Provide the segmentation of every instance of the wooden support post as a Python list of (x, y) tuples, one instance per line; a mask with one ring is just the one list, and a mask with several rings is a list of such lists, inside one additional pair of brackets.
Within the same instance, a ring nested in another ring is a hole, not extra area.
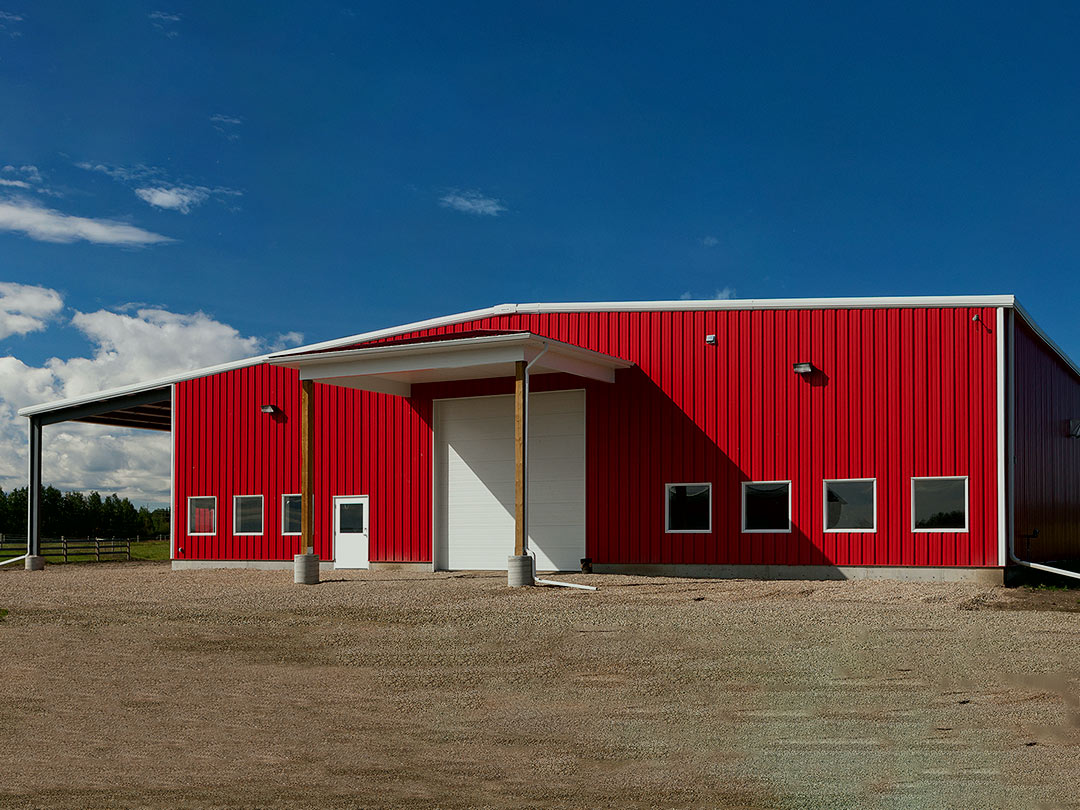
[(525, 508), (526, 489), (525, 474), (525, 373), (526, 361), (516, 361), (515, 366), (515, 439), (515, 556), (525, 555)]
[(314, 443), (313, 394), (313, 381), (305, 380), (301, 384), (301, 538), (300, 554), (313, 553), (313, 513)]

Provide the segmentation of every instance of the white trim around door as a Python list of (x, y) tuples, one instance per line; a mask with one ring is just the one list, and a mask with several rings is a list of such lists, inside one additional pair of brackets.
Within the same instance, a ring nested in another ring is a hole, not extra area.
[(369, 498), (366, 494), (357, 496), (333, 496), (333, 525), (334, 565), (335, 569), (366, 569), (369, 565), (370, 531), (370, 519)]

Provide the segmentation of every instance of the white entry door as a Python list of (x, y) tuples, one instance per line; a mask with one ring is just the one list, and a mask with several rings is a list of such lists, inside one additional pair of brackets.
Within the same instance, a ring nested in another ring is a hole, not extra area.
[[(515, 505), (514, 398), (510, 395), (436, 401), (435, 415), (435, 474), (436, 516), (435, 568), (506, 570), (508, 556), (514, 553)], [(529, 548), (536, 556), (537, 570), (577, 570), (585, 553), (585, 394), (584, 390), (533, 393), (530, 397), (529, 440)]]
[(369, 496), (335, 496), (334, 501), (334, 567), (338, 569), (367, 569), (369, 561)]

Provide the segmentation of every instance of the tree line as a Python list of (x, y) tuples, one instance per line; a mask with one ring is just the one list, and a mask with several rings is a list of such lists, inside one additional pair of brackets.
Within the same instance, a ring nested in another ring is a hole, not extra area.
[[(40, 524), (41, 536), (46, 538), (73, 537), (109, 537), (124, 538), (169, 536), (170, 510), (165, 508), (151, 510), (144, 506), (136, 509), (129, 499), (113, 494), (103, 497), (97, 492), (62, 492), (54, 487), (42, 487)], [(27, 527), (27, 488), (23, 487), (7, 493), (0, 487), (0, 534), (25, 538)]]

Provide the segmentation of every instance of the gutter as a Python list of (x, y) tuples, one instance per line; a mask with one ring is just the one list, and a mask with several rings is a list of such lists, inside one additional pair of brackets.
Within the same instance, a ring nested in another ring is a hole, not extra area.
[(524, 459), (523, 470), (525, 478), (525, 496), (523, 506), (523, 521), (525, 552), (531, 560), (533, 579), (534, 583), (553, 586), (557, 586), (585, 590), (598, 590), (593, 586), (540, 579), (536, 578), (536, 560), (535, 555), (528, 547), (529, 534), (528, 529), (528, 476), (529, 410), (530, 374), (529, 370), (550, 348), (549, 342), (545, 340), (542, 351), (526, 364), (524, 372), (524, 397), (525, 401), (524, 416)]

